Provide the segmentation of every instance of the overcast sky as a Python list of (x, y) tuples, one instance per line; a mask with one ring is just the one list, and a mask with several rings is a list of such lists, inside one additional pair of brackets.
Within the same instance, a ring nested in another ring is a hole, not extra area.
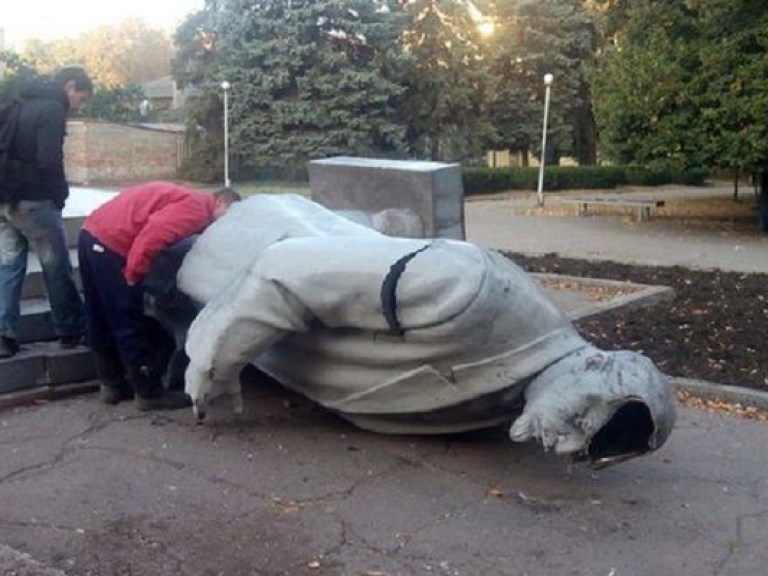
[(145, 20), (148, 25), (173, 31), (188, 13), (198, 10), (203, 7), (203, 0), (0, 0), (0, 29), (4, 30), (5, 48), (20, 48), (21, 43), (28, 38), (37, 38), (48, 40), (56, 38), (75, 37), (84, 31), (102, 24), (118, 24), (127, 18), (139, 17)]

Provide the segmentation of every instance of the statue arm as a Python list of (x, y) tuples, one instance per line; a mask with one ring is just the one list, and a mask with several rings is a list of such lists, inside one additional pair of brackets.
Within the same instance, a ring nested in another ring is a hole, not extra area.
[(243, 367), (289, 333), (307, 331), (311, 317), (309, 309), (280, 279), (270, 275), (266, 267), (258, 263), (246, 271), (225, 291), (206, 305), (194, 320), (187, 335), (186, 348), (191, 363), (187, 372), (187, 392), (195, 398), (196, 388), (212, 388), (219, 382), (222, 387), (237, 381), (239, 373)]

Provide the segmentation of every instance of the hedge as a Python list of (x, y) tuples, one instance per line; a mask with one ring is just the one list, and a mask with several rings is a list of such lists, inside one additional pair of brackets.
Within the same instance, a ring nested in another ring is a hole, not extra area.
[[(574, 189), (610, 189), (623, 185), (646, 186), (654, 186), (670, 184), (702, 185), (709, 174), (705, 168), (692, 168), (682, 171), (674, 171), (667, 168), (652, 168), (640, 166), (582, 166), (576, 167), (552, 166), (546, 168), (544, 174), (544, 189), (550, 192), (554, 191)], [(492, 168), (482, 167), (463, 167), (462, 172), (465, 195), (485, 194), (509, 190), (536, 190), (538, 186), (539, 167)]]
[[(626, 166), (610, 166), (549, 166), (545, 169), (544, 188), (548, 192), (573, 189), (610, 189), (620, 186), (655, 186), (669, 184), (702, 185), (709, 174), (704, 168), (691, 168), (684, 171), (674, 171), (664, 167)], [(462, 166), (462, 176), (465, 195), (486, 194), (509, 190), (536, 190), (538, 185), (539, 168), (535, 167), (496, 168)], [(233, 176), (239, 181), (253, 180), (258, 181), (281, 181), (306, 183), (308, 179), (306, 163), (287, 163), (282, 165), (258, 166), (239, 165), (235, 168)]]

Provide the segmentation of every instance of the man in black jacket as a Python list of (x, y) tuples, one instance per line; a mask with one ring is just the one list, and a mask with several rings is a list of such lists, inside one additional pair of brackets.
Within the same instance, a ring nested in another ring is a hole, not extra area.
[(18, 127), (10, 152), (17, 161), (20, 186), (13, 202), (0, 205), (0, 359), (18, 353), (17, 333), (20, 314), (21, 289), (26, 273), (27, 254), (30, 244), (40, 260), (47, 292), (51, 306), (54, 326), (62, 348), (72, 348), (81, 341), (84, 330), (84, 317), (82, 301), (74, 282), (71, 262), (63, 231), (62, 209), (69, 192), (64, 170), (63, 149), (67, 115), (80, 107), (93, 93), (92, 81), (80, 67), (61, 69), (52, 80), (37, 80), (23, 88), (20, 95), (21, 107)]

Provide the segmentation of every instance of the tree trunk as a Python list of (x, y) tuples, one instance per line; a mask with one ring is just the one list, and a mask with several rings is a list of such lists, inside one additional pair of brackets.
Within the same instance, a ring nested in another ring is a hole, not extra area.
[(764, 233), (768, 232), (768, 170), (763, 170), (760, 175), (760, 188), (758, 201), (759, 213), (759, 225), (760, 231)]

